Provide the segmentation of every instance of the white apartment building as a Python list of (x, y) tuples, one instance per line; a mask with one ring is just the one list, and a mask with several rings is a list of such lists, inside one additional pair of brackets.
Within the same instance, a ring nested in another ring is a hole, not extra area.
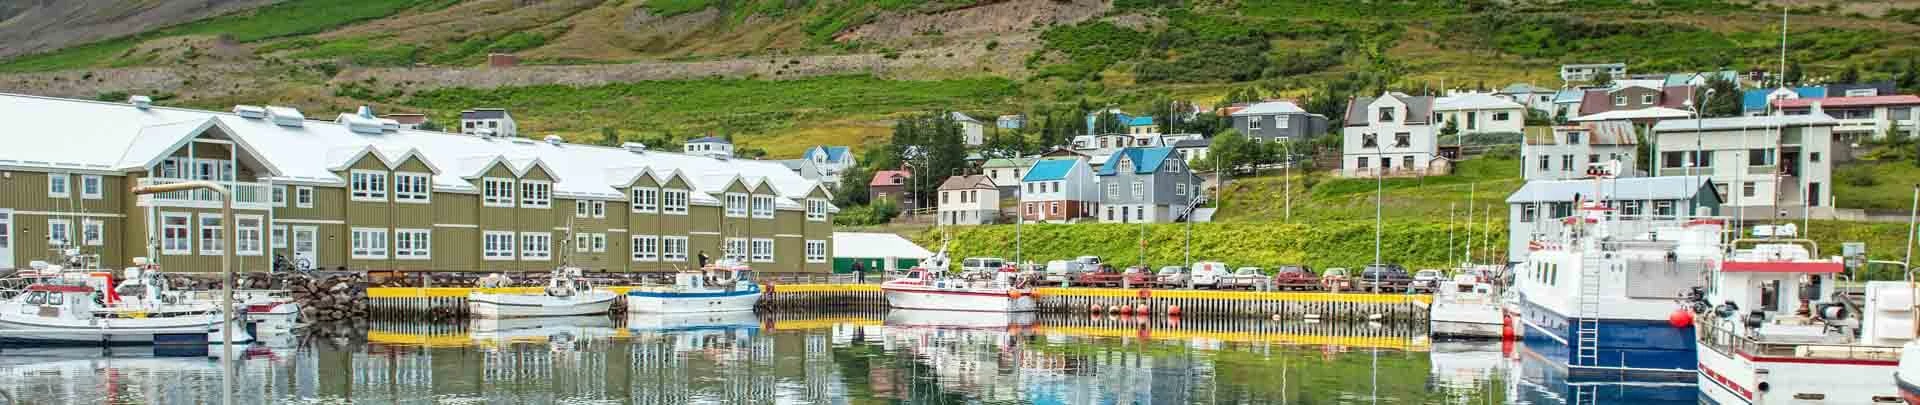
[(1347, 110), (1343, 138), (1342, 177), (1405, 176), (1434, 174), (1432, 164), (1438, 158), (1432, 110), (1433, 98), (1388, 92), (1379, 97), (1356, 97), (1350, 100)]
[(1607, 72), (1614, 80), (1625, 79), (1627, 74), (1625, 63), (1598, 63), (1596, 64), (1572, 64), (1562, 65), (1560, 69), (1560, 76), (1564, 82), (1585, 82), (1593, 80), (1596, 75), (1602, 72)]
[(1505, 98), (1486, 93), (1466, 92), (1435, 99), (1433, 104), (1434, 122), (1437, 128), (1444, 128), (1450, 121), (1460, 134), (1505, 133), (1520, 133), (1523, 129), (1528, 107)]
[(467, 135), (494, 137), (517, 137), (517, 123), (505, 109), (499, 108), (477, 108), (470, 110), (465, 110), (461, 114), (459, 133)]
[(997, 220), (1000, 209), (1000, 197), (998, 189), (994, 182), (985, 175), (950, 176), (938, 189), (938, 224), (943, 225), (968, 225), (991, 224)]
[(1722, 195), (1727, 215), (1752, 219), (1769, 218), (1785, 211), (1789, 217), (1801, 216), (1828, 217), (1832, 215), (1831, 147), (1837, 119), (1818, 112), (1802, 115), (1666, 120), (1655, 125), (1648, 141), (1655, 145), (1650, 169), (1656, 176), (1707, 175)]
[(1588, 167), (1593, 164), (1611, 161), (1619, 161), (1621, 170), (1615, 177), (1639, 177), (1642, 173), (1638, 169), (1636, 149), (1639, 143), (1632, 123), (1625, 121), (1599, 121), (1595, 122), (1579, 122), (1568, 125), (1555, 126), (1550, 134), (1529, 134), (1522, 146), (1523, 178), (1529, 181), (1540, 180), (1566, 180), (1584, 178)]

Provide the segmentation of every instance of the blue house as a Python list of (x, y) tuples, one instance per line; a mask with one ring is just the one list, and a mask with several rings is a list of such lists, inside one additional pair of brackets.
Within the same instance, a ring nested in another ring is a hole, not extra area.
[(1102, 222), (1125, 223), (1142, 223), (1172, 222), (1184, 217), (1195, 196), (1199, 195), (1203, 180), (1194, 174), (1173, 147), (1130, 147), (1118, 150), (1098, 172), (1100, 191), (1100, 211), (1098, 216)]
[(1743, 115), (1750, 116), (1766, 115), (1771, 100), (1782, 99), (1813, 98), (1822, 98), (1827, 96), (1827, 88), (1819, 86), (1804, 86), (1793, 88), (1751, 89), (1743, 92), (1742, 103)]

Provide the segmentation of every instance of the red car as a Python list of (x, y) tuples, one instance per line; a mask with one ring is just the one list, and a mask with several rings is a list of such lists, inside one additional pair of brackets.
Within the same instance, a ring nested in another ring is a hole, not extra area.
[(1142, 267), (1129, 267), (1122, 271), (1114, 271), (1112, 267), (1106, 266), (1101, 266), (1097, 271), (1083, 273), (1074, 281), (1075, 285), (1087, 286), (1118, 287), (1125, 285), (1140, 287), (1149, 285), (1152, 279), (1151, 275)]
[(1273, 278), (1274, 288), (1281, 290), (1315, 290), (1322, 287), (1321, 278), (1307, 265), (1284, 265), (1277, 268)]

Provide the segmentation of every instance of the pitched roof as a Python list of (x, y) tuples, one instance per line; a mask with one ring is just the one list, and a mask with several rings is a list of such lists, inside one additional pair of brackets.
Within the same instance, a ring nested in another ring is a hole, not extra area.
[(1567, 125), (1555, 126), (1551, 132), (1529, 132), (1525, 138), (1526, 143), (1530, 145), (1558, 145), (1564, 140), (1564, 133), (1572, 131), (1584, 131), (1585, 135), (1581, 143), (1591, 145), (1634, 145), (1639, 143), (1634, 130), (1634, 123), (1622, 120), (1612, 120), (1610, 121), (1580, 122)]
[[(1434, 98), (1429, 96), (1411, 96), (1403, 93), (1392, 92), (1382, 95), (1386, 97), (1392, 97), (1407, 105), (1408, 112), (1404, 118), (1404, 122), (1412, 124), (1424, 124), (1431, 120)], [(1349, 100), (1345, 117), (1347, 126), (1364, 126), (1368, 124), (1367, 115), (1364, 110), (1375, 101), (1376, 97), (1355, 97)]]
[[(184, 139), (217, 128), (274, 171), (272, 178), (275, 182), (344, 185), (346, 181), (332, 170), (337, 159), (364, 153), (376, 154), (389, 165), (411, 156), (440, 169), (431, 178), (435, 191), (476, 192), (468, 176), (493, 164), (503, 164), (519, 174), (538, 166), (555, 178), (554, 193), (560, 197), (622, 199), (623, 173), (648, 172), (663, 175), (682, 172), (697, 192), (689, 197), (695, 203), (718, 203), (710, 194), (726, 188), (725, 182), (736, 178), (752, 184), (768, 184), (786, 198), (803, 198), (819, 184), (796, 175), (782, 165), (771, 162), (728, 160), (660, 151), (636, 153), (618, 147), (542, 142), (522, 138), (498, 139), (430, 131), (395, 129), (376, 133), (356, 132), (343, 123), (307, 120), (297, 127), (277, 125), (269, 119), (245, 118), (232, 113), (154, 106), (143, 110), (127, 104), (0, 94), (0, 122), (8, 122), (10, 131), (0, 134), (7, 147), (0, 149), (0, 165), (31, 166), (40, 161), (47, 167), (74, 170), (138, 170), (144, 161), (170, 150), (167, 139)], [(799, 209), (799, 203), (782, 198), (777, 204), (781, 208)], [(28, 135), (62, 133), (60, 137)], [(122, 167), (121, 161), (137, 164)]]
[(896, 185), (892, 182), (891, 178), (898, 176), (904, 180), (911, 178), (911, 172), (903, 170), (882, 170), (876, 172), (869, 184), (871, 186), (885, 186)]
[(1154, 125), (1155, 121), (1154, 117), (1150, 116), (1136, 116), (1130, 118), (1126, 123), (1127, 126), (1145, 126)]
[(991, 189), (996, 187), (989, 177), (983, 175), (965, 175), (961, 176), (951, 176), (940, 185), (938, 189), (943, 190), (982, 189)]
[[(1620, 178), (1600, 182), (1597, 192), (1603, 196), (1600, 200), (1672, 200), (1692, 198), (1702, 191), (1711, 190), (1712, 182), (1708, 176), (1661, 176)], [(1591, 180), (1536, 181), (1528, 181), (1522, 188), (1513, 193), (1506, 199), (1506, 203), (1555, 202), (1571, 202), (1578, 195), (1591, 200), (1596, 192), (1595, 182)]]
[(1473, 92), (1438, 98), (1433, 102), (1433, 111), (1440, 111), (1485, 110), (1492, 109), (1524, 109), (1524, 106), (1504, 98), (1493, 96), (1493, 94)]
[(732, 143), (723, 137), (713, 136), (707, 136), (705, 137), (697, 138), (689, 140), (685, 143), (691, 144), (706, 143), (711, 143), (730, 144)]
[(979, 121), (961, 112), (955, 111), (950, 112), (949, 118), (954, 121), (967, 122), (973, 122), (978, 123)]
[(1920, 96), (1910, 95), (1884, 95), (1882, 96), (1845, 97), (1804, 98), (1775, 100), (1774, 105), (1783, 108), (1808, 108), (1817, 103), (1826, 108), (1904, 105), (1920, 105)]
[(1696, 129), (1711, 130), (1755, 128), (1764, 128), (1778, 126), (1813, 126), (1836, 125), (1838, 121), (1825, 114), (1805, 114), (1801, 115), (1778, 115), (1746, 117), (1707, 118), (1702, 120), (1686, 119), (1673, 119), (1661, 121), (1654, 125), (1653, 131), (1691, 131)]
[(1582, 122), (1620, 120), (1668, 119), (1689, 117), (1693, 114), (1688, 111), (1664, 107), (1657, 106), (1638, 109), (1631, 109), (1613, 110), (1579, 116), (1569, 121)]
[(1303, 114), (1307, 112), (1292, 102), (1282, 101), (1269, 101), (1254, 104), (1240, 108), (1229, 114), (1232, 116), (1240, 116), (1272, 114)]
[(818, 151), (826, 154), (826, 160), (829, 162), (840, 162), (850, 155), (850, 148), (846, 146), (812, 146), (802, 155), (806, 157), (811, 157)]
[[(1173, 156), (1174, 148), (1170, 147), (1130, 147), (1117, 150), (1107, 161), (1112, 163), (1115, 159), (1124, 158), (1132, 162), (1135, 174), (1149, 174), (1159, 170), (1162, 165), (1168, 160), (1169, 156)], [(1098, 175), (1105, 176), (1117, 174), (1117, 164), (1103, 164)]]
[(999, 158), (989, 159), (981, 165), (984, 168), (1019, 167), (1023, 168), (1031, 165), (1036, 158), (1030, 157), (1022, 158)]
[(495, 108), (475, 108), (477, 109), (466, 110), (461, 113), (461, 119), (497, 119), (505, 117), (507, 113), (505, 109)]
[(1519, 94), (1542, 93), (1552, 92), (1554, 90), (1534, 86), (1528, 83), (1513, 83), (1499, 90), (1496, 94)]
[(1176, 141), (1172, 146), (1176, 148), (1205, 148), (1211, 146), (1211, 138), (1202, 138), (1198, 139), (1184, 139)]
[(1584, 90), (1575, 88), (1573, 89), (1563, 89), (1556, 93), (1552, 103), (1560, 104), (1581, 102), (1587, 92)]
[[(1742, 100), (1743, 111), (1761, 111), (1766, 109), (1769, 103), (1769, 96), (1774, 92), (1781, 90), (1780, 88), (1760, 88), (1743, 91)], [(1825, 97), (1827, 88), (1815, 86), (1803, 86), (1790, 89), (1797, 98), (1816, 98)]]
[(1080, 164), (1079, 159), (1042, 159), (1034, 163), (1034, 165), (1023, 178), (1022, 181), (1042, 181), (1059, 180), (1063, 179), (1070, 173), (1074, 166)]

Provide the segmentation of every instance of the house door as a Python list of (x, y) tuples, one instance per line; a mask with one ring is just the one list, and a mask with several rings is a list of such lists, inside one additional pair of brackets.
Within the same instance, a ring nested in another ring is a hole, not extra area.
[(311, 269), (316, 268), (318, 262), (317, 249), (317, 227), (311, 226), (292, 226), (291, 230), (292, 254), (295, 266), (304, 269)]
[(11, 210), (0, 209), (0, 269), (7, 269), (14, 268), (13, 254), (12, 241), (13, 243), (12, 214)]

